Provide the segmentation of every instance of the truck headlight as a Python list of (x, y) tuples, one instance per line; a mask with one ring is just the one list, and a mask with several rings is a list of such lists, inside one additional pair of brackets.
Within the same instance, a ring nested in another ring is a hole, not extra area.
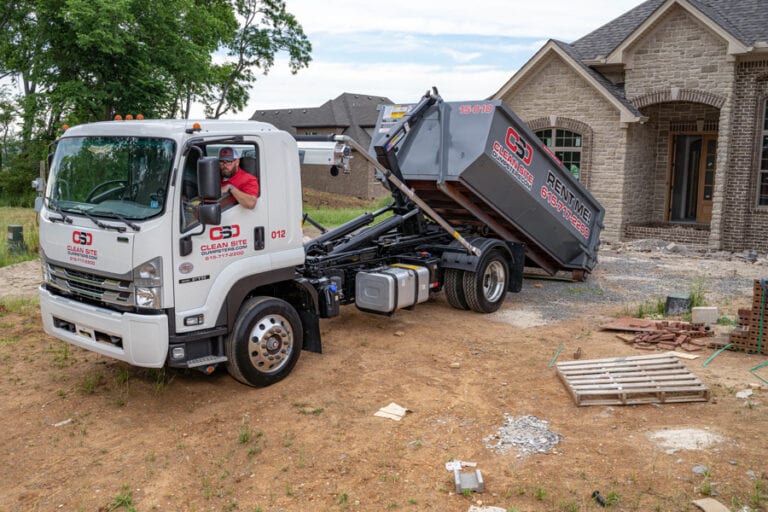
[(162, 257), (157, 257), (135, 267), (133, 271), (133, 279), (136, 287), (159, 287), (163, 285), (162, 272)]
[(157, 287), (135, 287), (135, 299), (137, 307), (159, 309), (162, 307), (161, 288)]

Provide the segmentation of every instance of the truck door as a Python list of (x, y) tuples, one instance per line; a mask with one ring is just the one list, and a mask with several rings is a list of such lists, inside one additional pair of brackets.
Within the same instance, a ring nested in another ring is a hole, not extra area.
[[(174, 277), (176, 320), (176, 331), (181, 332), (215, 326), (216, 318), (228, 292), (237, 281), (250, 275), (269, 271), (270, 263), (265, 244), (265, 232), (269, 223), (268, 194), (260, 193), (254, 209), (247, 209), (239, 205), (231, 194), (224, 194), (220, 200), (222, 208), (221, 223), (215, 226), (201, 225), (197, 218), (195, 209), (200, 202), (197, 192), (197, 176), (196, 169), (199, 153), (191, 150), (181, 164), (182, 169), (178, 203), (179, 211), (174, 253)], [(260, 140), (254, 137), (237, 144), (211, 144), (202, 148), (206, 156), (218, 156), (218, 151), (225, 146), (233, 147), (239, 157), (239, 168), (258, 178), (261, 191), (267, 186), (260, 177), (262, 154)]]

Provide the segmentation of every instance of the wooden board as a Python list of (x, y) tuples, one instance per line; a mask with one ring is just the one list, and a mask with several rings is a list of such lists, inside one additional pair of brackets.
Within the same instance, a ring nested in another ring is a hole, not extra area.
[(676, 357), (664, 353), (660, 354), (593, 360), (557, 362), (556, 368), (558, 375), (578, 406), (597, 405), (625, 405), (703, 401), (710, 401), (710, 390)]

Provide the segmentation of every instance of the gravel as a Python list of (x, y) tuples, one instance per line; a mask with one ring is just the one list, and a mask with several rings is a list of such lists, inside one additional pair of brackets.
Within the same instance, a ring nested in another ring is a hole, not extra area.
[(483, 439), (486, 444), (486, 448), (493, 450), (499, 455), (503, 455), (516, 448), (518, 458), (534, 453), (547, 453), (562, 440), (562, 436), (549, 430), (547, 421), (530, 415), (515, 417), (505, 413), (505, 422), (495, 433)]
[(614, 305), (631, 309), (640, 304), (650, 304), (671, 295), (686, 295), (695, 289), (703, 289), (706, 305), (729, 305), (735, 301), (750, 303), (754, 279), (768, 277), (768, 254), (747, 251), (734, 253), (689, 248), (683, 245), (650, 239), (601, 246), (598, 256), (598, 263), (585, 282), (572, 282), (570, 273), (559, 273), (555, 276), (548, 276), (542, 273), (526, 273), (522, 291), (507, 298), (507, 304), (491, 318), (497, 320), (529, 327), (582, 316), (596, 305), (605, 306)]

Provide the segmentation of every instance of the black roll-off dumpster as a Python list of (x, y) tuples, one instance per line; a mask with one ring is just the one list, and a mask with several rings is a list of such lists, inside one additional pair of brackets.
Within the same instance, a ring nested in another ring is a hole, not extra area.
[(401, 140), (388, 141), (390, 129), (408, 115), (413, 105), (381, 105), (371, 148), (397, 143), (397, 159), (404, 181), (431, 207), (454, 227), (471, 226), (492, 232), (505, 240), (525, 243), (527, 264), (553, 273), (562, 270), (590, 272), (596, 263), (600, 232), (603, 226), (604, 209), (588, 191), (522, 121), (500, 100), (447, 102), (440, 101), (429, 107)]

